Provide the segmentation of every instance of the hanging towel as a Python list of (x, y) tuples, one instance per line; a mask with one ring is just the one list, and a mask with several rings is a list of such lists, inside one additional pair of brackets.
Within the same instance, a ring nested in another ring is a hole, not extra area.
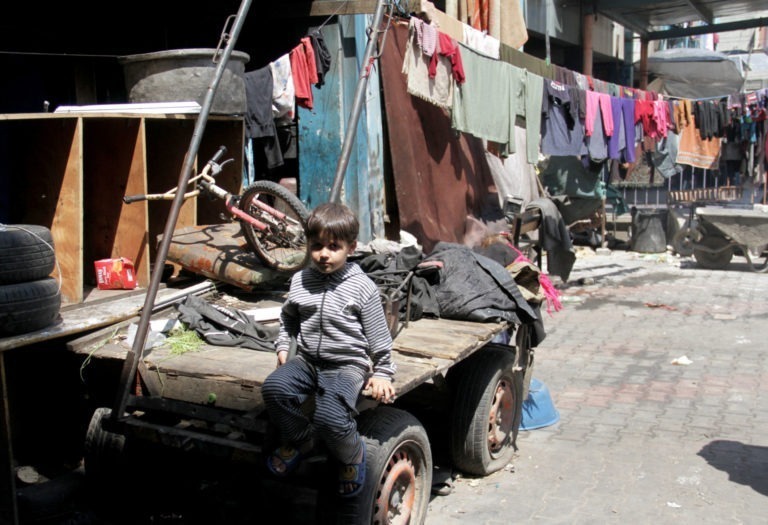
[(289, 54), (285, 54), (276, 60), (270, 63), (273, 81), (272, 107), (274, 116), (277, 125), (284, 123), (289, 123), (294, 120), (295, 112), (295, 92), (291, 69), (291, 66)]
[(444, 109), (450, 109), (453, 104), (453, 96), (454, 84), (451, 74), (451, 65), (449, 60), (446, 56), (439, 57), (435, 70), (435, 75), (431, 77), (429, 71), (431, 57), (424, 54), (418, 44), (415, 27), (416, 23), (413, 17), (409, 25), (409, 34), (403, 61), (402, 72), (407, 78), (407, 92), (411, 95), (422, 99)]

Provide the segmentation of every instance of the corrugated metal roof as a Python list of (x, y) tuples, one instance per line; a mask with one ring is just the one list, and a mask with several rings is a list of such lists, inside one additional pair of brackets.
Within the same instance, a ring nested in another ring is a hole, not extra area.
[[(759, 27), (768, 25), (766, 18), (756, 18), (755, 14), (768, 9), (768, 1), (764, 0), (595, 0), (591, 2), (579, 2), (586, 7), (593, 6), (594, 11), (644, 36), (651, 36), (653, 40), (667, 37), (659, 34), (666, 31), (669, 26), (698, 21), (711, 26), (707, 32), (724, 31), (717, 26), (728, 28), (737, 25), (732, 29), (742, 29), (750, 27)], [(725, 18), (729, 22), (722, 22)]]

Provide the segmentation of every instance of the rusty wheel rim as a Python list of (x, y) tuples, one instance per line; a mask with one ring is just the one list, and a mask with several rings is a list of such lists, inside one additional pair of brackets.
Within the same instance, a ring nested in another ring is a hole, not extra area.
[(507, 440), (513, 426), (514, 406), (514, 394), (511, 381), (503, 377), (497, 385), (493, 400), (489, 414), (488, 425), (488, 448), (491, 455), (495, 457), (504, 449)]
[(414, 507), (416, 496), (416, 491), (418, 452), (416, 448), (405, 443), (393, 453), (383, 471), (377, 489), (373, 520), (374, 524), (404, 525), (409, 523)]

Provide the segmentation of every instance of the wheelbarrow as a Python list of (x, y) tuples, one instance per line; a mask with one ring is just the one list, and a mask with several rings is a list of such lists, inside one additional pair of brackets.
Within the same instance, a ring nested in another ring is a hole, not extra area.
[(696, 227), (691, 239), (694, 258), (699, 266), (709, 269), (723, 269), (729, 264), (737, 249), (744, 255), (751, 270), (762, 273), (768, 271), (768, 256), (758, 265), (757, 260), (762, 256), (768, 244), (768, 208), (758, 205), (746, 208), (714, 206), (700, 207), (696, 209)]

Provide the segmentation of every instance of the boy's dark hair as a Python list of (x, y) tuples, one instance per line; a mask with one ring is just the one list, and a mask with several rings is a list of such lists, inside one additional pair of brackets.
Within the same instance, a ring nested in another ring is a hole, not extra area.
[(317, 207), (311, 212), (307, 222), (307, 237), (310, 239), (331, 238), (345, 241), (351, 243), (356, 241), (359, 233), (359, 222), (357, 218), (350, 208), (345, 205), (331, 202), (322, 204)]

